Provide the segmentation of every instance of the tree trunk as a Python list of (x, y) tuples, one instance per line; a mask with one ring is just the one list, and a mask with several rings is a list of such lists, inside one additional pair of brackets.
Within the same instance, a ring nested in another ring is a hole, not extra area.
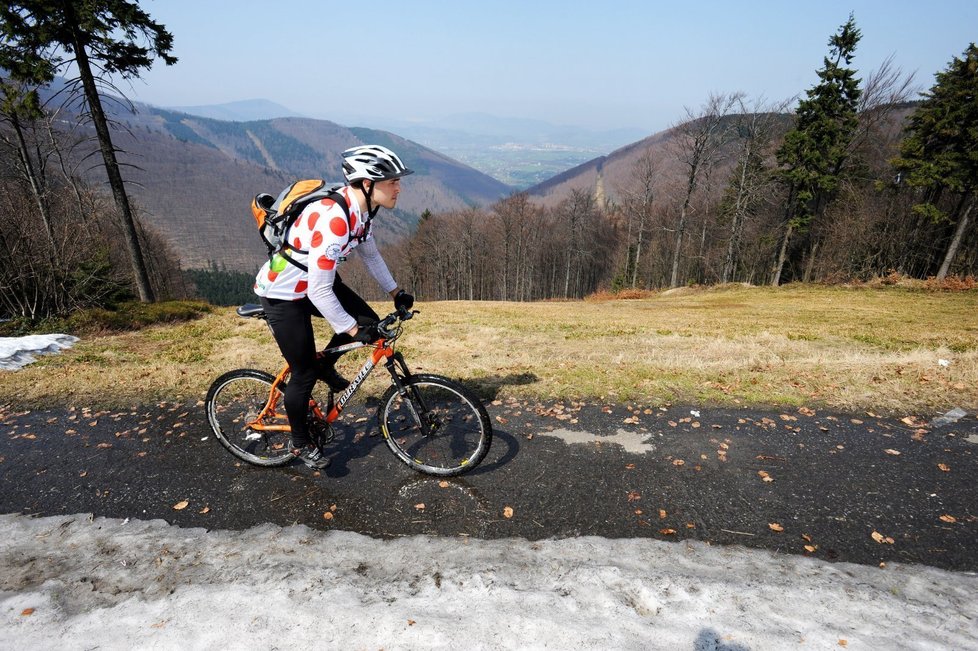
[(793, 230), (790, 220), (787, 224), (786, 229), (772, 275), (771, 282), (771, 286), (779, 286), (782, 272), (786, 257), (788, 245)]
[(946, 254), (937, 275), (937, 280), (943, 280), (946, 276), (960, 246), (969, 221), (971, 212), (975, 204), (974, 196), (968, 206), (959, 220), (953, 237), (950, 243)]
[(44, 183), (35, 170), (25, 138), (19, 121), (16, 116), (12, 116), (10, 122), (17, 138), (17, 150), (23, 172), (30, 185), (33, 198), (37, 207), (49, 242), (52, 250), (52, 261), (57, 261), (57, 247), (45, 196)]
[(639, 265), (641, 258), (643, 242), (644, 224), (644, 213), (640, 218), (636, 248), (632, 272), (631, 286), (634, 290), (637, 286), (637, 280)]
[(680, 219), (677, 228), (677, 232), (675, 244), (675, 249), (673, 257), (670, 281), (670, 288), (678, 287), (679, 260), (680, 262), (682, 242), (686, 225), (688, 206), (689, 206), (692, 189), (688, 193), (681, 210)]
[(813, 274), (819, 243), (818, 239), (813, 238), (811, 244), (808, 258), (803, 278), (803, 282), (807, 283), (810, 282)]
[(745, 147), (745, 151), (742, 155), (737, 191), (730, 232), (730, 237), (725, 258), (722, 279), (722, 283), (730, 282), (733, 276), (734, 260), (739, 239), (742, 220), (741, 217), (746, 199), (747, 172), (751, 155), (749, 142)]
[(95, 129), (112, 193), (122, 219), (124, 240), (129, 253), (135, 282), (140, 300), (145, 303), (155, 300), (144, 257), (139, 243), (135, 222), (117, 160), (92, 70), (81, 34), (76, 25), (73, 30), (75, 60)]

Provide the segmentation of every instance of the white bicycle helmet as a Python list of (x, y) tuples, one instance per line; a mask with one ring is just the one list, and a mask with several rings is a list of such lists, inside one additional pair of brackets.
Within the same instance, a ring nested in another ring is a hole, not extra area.
[(396, 179), (413, 173), (413, 170), (408, 169), (396, 154), (387, 148), (379, 145), (366, 145), (348, 149), (343, 152), (343, 169), (346, 180), (350, 183), (360, 180), (382, 181)]

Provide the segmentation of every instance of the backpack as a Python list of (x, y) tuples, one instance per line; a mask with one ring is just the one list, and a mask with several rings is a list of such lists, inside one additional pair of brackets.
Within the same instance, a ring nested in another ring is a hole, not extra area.
[(295, 182), (280, 193), (276, 199), (265, 193), (257, 194), (251, 204), (252, 213), (256, 221), (259, 233), (267, 248), (269, 259), (277, 255), (304, 271), (308, 271), (308, 267), (294, 260), (287, 252), (289, 250), (304, 254), (309, 252), (297, 249), (287, 240), (288, 231), (306, 206), (313, 201), (329, 198), (335, 201), (343, 210), (348, 222), (350, 218), (349, 208), (346, 201), (338, 191), (343, 185), (328, 187), (326, 181), (313, 179)]

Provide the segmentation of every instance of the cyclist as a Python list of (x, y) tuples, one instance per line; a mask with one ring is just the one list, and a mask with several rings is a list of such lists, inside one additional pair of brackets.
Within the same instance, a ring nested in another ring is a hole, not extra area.
[(293, 262), (289, 265), (282, 256), (274, 256), (258, 273), (254, 290), (259, 296), (276, 341), (291, 370), (291, 377), (285, 391), (284, 401), (292, 432), (290, 445), (294, 454), (310, 467), (325, 468), (330, 461), (312, 441), (308, 431), (308, 405), (316, 379), (326, 381), (333, 391), (341, 391), (350, 384), (334, 369), (338, 354), (317, 358), (311, 317), (324, 317), (335, 332), (326, 349), (355, 341), (370, 343), (377, 338), (378, 315), (359, 295), (342, 282), (337, 270), (353, 249), (357, 249), (369, 271), (383, 290), (390, 294), (397, 309), (411, 309), (414, 297), (398, 286), (379, 251), (371, 232), (372, 220), (381, 207), (394, 209), (399, 194), (401, 177), (412, 173), (395, 153), (383, 146), (368, 145), (351, 148), (343, 152), (343, 169), (347, 184), (338, 191), (346, 202), (349, 218), (341, 206), (329, 199), (314, 202), (305, 208), (285, 237), (297, 250), (288, 253)]

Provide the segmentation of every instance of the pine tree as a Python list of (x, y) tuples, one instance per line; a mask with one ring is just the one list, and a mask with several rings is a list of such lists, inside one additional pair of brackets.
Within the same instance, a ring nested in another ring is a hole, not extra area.
[[(820, 81), (807, 92), (807, 97), (798, 104), (796, 126), (786, 136), (777, 154), (781, 179), (789, 189), (789, 197), (785, 212), (785, 230), (779, 255), (772, 276), (772, 284), (779, 284), (790, 241), (795, 232), (807, 235), (814, 221), (819, 219), (836, 194), (848, 156), (850, 144), (858, 126), (857, 112), (860, 93), (859, 82), (850, 66), (861, 35), (851, 14), (849, 19), (829, 41), (830, 56), (824, 58), (823, 68), (816, 72)], [(814, 258), (816, 245), (813, 241), (808, 253), (810, 261)]]
[(177, 59), (169, 54), (172, 47), (172, 36), (163, 26), (155, 22), (134, 2), (126, 0), (21, 0), (0, 6), (0, 66), (16, 81), (38, 86), (50, 83), (56, 75), (73, 64), (81, 83), (89, 117), (96, 132), (110, 186), (124, 225), (124, 239), (130, 255), (136, 285), (141, 301), (148, 302), (154, 300), (144, 257), (139, 244), (135, 220), (124, 185), (98, 88), (101, 75), (118, 75), (126, 79), (138, 77), (141, 70), (150, 68), (156, 56), (171, 66)]
[(906, 137), (901, 145), (901, 154), (893, 163), (910, 187), (921, 190), (923, 201), (914, 206), (916, 212), (937, 222), (954, 226), (937, 278), (945, 278), (967, 231), (978, 197), (978, 49), (972, 42), (960, 58), (955, 57), (945, 70), (936, 74), (936, 82), (910, 118)]

